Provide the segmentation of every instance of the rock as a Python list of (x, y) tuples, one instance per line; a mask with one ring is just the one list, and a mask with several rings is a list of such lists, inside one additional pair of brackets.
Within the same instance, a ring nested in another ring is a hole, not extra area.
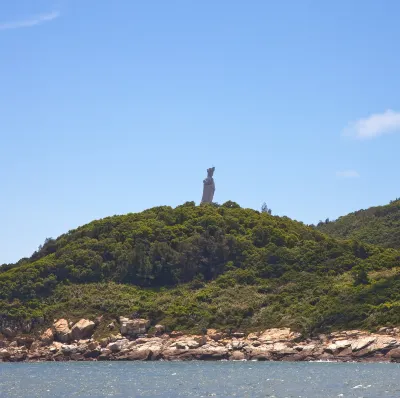
[(156, 325), (155, 326), (155, 330), (157, 335), (164, 333), (165, 329), (164, 325), (158, 324)]
[(54, 338), (53, 330), (50, 328), (49, 328), (40, 336), (40, 340), (46, 345), (50, 345), (53, 342)]
[(243, 338), (245, 337), (245, 333), (239, 332), (235, 332), (231, 334), (232, 337), (239, 338)]
[(150, 325), (150, 321), (145, 319), (136, 319), (130, 320), (124, 317), (120, 317), (120, 322), (121, 324), (120, 331), (122, 335), (135, 336), (146, 333)]
[(233, 341), (232, 339), (231, 346), (233, 350), (239, 350), (243, 348), (245, 344), (245, 342), (240, 340), (234, 339)]
[(172, 344), (174, 345), (179, 349), (194, 349), (199, 347), (201, 345), (196, 341), (192, 339), (188, 338), (187, 339), (179, 340)]
[(11, 356), (10, 352), (6, 349), (1, 349), (0, 352), (0, 358), (4, 360), (5, 359), (7, 359), (11, 357)]
[(243, 352), (239, 351), (233, 351), (230, 356), (229, 359), (232, 360), (244, 360), (245, 358), (245, 354)]
[(39, 341), (35, 341), (31, 344), (30, 349), (30, 351), (33, 352), (39, 349), (41, 344)]
[(18, 346), (23, 346), (29, 349), (33, 343), (34, 342), (34, 338), (31, 336), (22, 336), (24, 337), (19, 337), (16, 339)]
[(338, 348), (336, 344), (332, 343), (330, 344), (326, 347), (325, 346), (324, 351), (328, 353), (333, 354), (337, 351)]
[(103, 320), (103, 315), (96, 317), (94, 322), (95, 324), (95, 326), (99, 326), (100, 324)]
[(98, 358), (101, 354), (101, 350), (98, 348), (87, 351), (87, 352), (84, 353), (84, 357), (87, 358)]
[(70, 359), (74, 361), (82, 361), (84, 360), (84, 356), (80, 353), (75, 352), (70, 355)]
[(90, 337), (95, 327), (95, 323), (92, 321), (85, 319), (80, 319), (72, 328), (72, 337), (74, 340), (78, 340), (86, 337)]
[(62, 345), (61, 350), (61, 352), (65, 355), (70, 355), (78, 352), (78, 347), (75, 345)]
[(224, 359), (228, 357), (228, 352), (227, 348), (219, 346), (215, 346), (207, 344), (195, 350), (191, 350), (188, 352), (192, 352), (196, 359), (206, 360), (211, 359), (217, 360)]
[(386, 336), (378, 336), (375, 341), (370, 345), (367, 348), (369, 352), (374, 352), (378, 351), (383, 352), (387, 351), (400, 345), (396, 339), (392, 337)]
[(207, 332), (207, 336), (211, 339), (215, 341), (218, 341), (222, 339), (222, 333), (218, 332), (214, 329), (208, 329)]
[(121, 339), (123, 340), (118, 340), (109, 344), (108, 344), (107, 348), (112, 352), (118, 352), (126, 348), (126, 346), (130, 343), (129, 340), (125, 339)]
[(291, 332), (290, 328), (285, 328), (277, 329), (279, 328), (274, 328), (265, 331), (259, 336), (258, 340), (264, 343), (273, 342), (286, 341), (290, 341), (295, 339), (299, 337), (301, 335), (298, 333)]
[(367, 337), (359, 339), (352, 341), (351, 346), (352, 352), (360, 350), (366, 347), (375, 341), (375, 337), (370, 336), (372, 337)]
[(7, 337), (10, 338), (12, 338), (16, 336), (16, 330), (13, 329), (9, 327), (5, 327), (7, 328), (2, 329), (2, 334)]
[(63, 319), (59, 319), (59, 320), (55, 322), (53, 326), (55, 333), (56, 338), (61, 342), (65, 343), (70, 341), (72, 336), (71, 330), (69, 329), (69, 325), (67, 320)]
[(95, 341), (92, 341), (88, 343), (87, 348), (89, 350), (94, 350), (98, 348), (99, 347), (99, 343)]
[(391, 360), (392, 361), (396, 362), (400, 362), (400, 348), (396, 348), (389, 351), (388, 356)]
[(170, 334), (171, 339), (172, 338), (175, 338), (183, 336), (183, 332), (179, 331), (172, 331)]
[(270, 360), (272, 359), (272, 355), (271, 350), (265, 347), (255, 347), (257, 348), (246, 349), (249, 358), (253, 360)]
[(255, 333), (251, 333), (247, 336), (247, 340), (251, 341), (256, 340), (258, 340), (259, 335)]
[(98, 360), (108, 360), (112, 354), (111, 350), (110, 350), (107, 348), (102, 348), (100, 351), (100, 355), (98, 356)]
[(151, 351), (149, 350), (132, 350), (122, 355), (118, 356), (118, 360), (139, 360), (144, 361), (150, 358), (151, 354)]
[(336, 345), (337, 349), (341, 349), (351, 346), (351, 341), (347, 340), (335, 340), (334, 343)]
[(337, 357), (350, 357), (352, 355), (352, 351), (350, 347), (347, 347), (345, 348), (337, 354), (336, 353)]

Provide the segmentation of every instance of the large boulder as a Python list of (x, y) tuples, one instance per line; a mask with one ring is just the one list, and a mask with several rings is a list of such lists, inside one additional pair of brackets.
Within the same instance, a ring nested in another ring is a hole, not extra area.
[(95, 327), (95, 322), (86, 319), (82, 319), (73, 325), (71, 332), (72, 330), (72, 338), (75, 340), (79, 340), (84, 338), (91, 337), (93, 331)]
[(16, 330), (10, 327), (5, 327), (7, 328), (2, 329), (2, 334), (7, 337), (10, 338), (12, 338), (16, 336)]
[(72, 333), (69, 327), (68, 321), (65, 319), (59, 319), (53, 324), (53, 328), (55, 333), (56, 338), (61, 342), (66, 343), (70, 341), (72, 337)]
[(239, 351), (233, 351), (230, 355), (229, 359), (232, 360), (236, 360), (236, 361), (240, 360), (244, 360), (245, 358), (245, 354), (243, 352)]
[(54, 334), (52, 329), (50, 328), (49, 328), (40, 336), (40, 340), (44, 343), (42, 344), (48, 345), (52, 344), (54, 340)]
[(223, 336), (222, 333), (217, 331), (218, 330), (212, 329), (208, 329), (207, 332), (207, 336), (211, 339), (215, 341), (217, 341), (221, 340)]
[(389, 351), (389, 353), (387, 355), (391, 360), (392, 361), (396, 362), (400, 362), (400, 348), (396, 348)]
[(146, 333), (150, 325), (150, 321), (145, 319), (129, 319), (124, 317), (120, 317), (120, 331), (122, 335), (135, 336)]
[(272, 328), (274, 329), (269, 329), (263, 332), (258, 338), (260, 342), (267, 343), (280, 342), (287, 341), (291, 341), (299, 337), (301, 335), (298, 333), (292, 332), (290, 328)]
[(351, 348), (353, 352), (356, 351), (358, 351), (366, 347), (374, 342), (375, 342), (376, 338), (372, 336), (368, 336), (370, 337), (366, 337), (354, 340), (351, 344)]

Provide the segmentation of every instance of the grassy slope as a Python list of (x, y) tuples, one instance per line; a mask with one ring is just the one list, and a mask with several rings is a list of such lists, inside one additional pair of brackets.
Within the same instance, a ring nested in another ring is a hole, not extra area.
[(339, 218), (335, 221), (324, 223), (320, 223), (317, 228), (322, 232), (338, 238), (350, 239), (355, 239), (373, 244), (400, 249), (400, 200), (396, 200), (385, 206), (372, 207), (368, 209), (355, 212)]
[[(251, 330), (268, 327), (289, 326), (306, 333), (344, 328), (367, 328), (400, 323), (400, 269), (399, 252), (353, 241), (338, 241), (300, 223), (247, 209), (238, 208), (233, 202), (219, 207), (188, 204), (173, 209), (168, 207), (153, 208), (138, 214), (111, 217), (93, 222), (46, 243), (42, 249), (31, 258), (5, 268), (0, 273), (0, 311), (4, 317), (22, 318), (43, 317), (50, 320), (55, 317), (66, 316), (72, 319), (84, 316), (93, 317), (102, 314), (108, 319), (136, 312), (172, 329), (196, 332), (207, 326), (220, 329)], [(352, 270), (362, 267), (368, 271), (370, 283), (355, 286)]]

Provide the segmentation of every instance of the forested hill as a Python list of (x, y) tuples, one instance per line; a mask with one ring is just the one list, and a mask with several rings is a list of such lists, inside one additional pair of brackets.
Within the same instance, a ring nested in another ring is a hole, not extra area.
[(373, 244), (400, 249), (400, 200), (398, 199), (385, 206), (372, 207), (365, 210), (360, 210), (341, 217), (335, 221), (327, 222), (320, 222), (317, 227), (320, 231), (328, 234), (334, 237), (345, 239), (355, 239)]
[(307, 333), (334, 328), (373, 327), (389, 323), (399, 324), (400, 283), (398, 270), (400, 266), (400, 252), (351, 240), (347, 241), (337, 240), (301, 223), (250, 209), (241, 209), (234, 201), (219, 205), (196, 206), (192, 201), (175, 208), (165, 206), (153, 208), (139, 213), (110, 217), (90, 223), (67, 233), (54, 240), (50, 239), (30, 258), (13, 265), (3, 266), (0, 273), (0, 318), (15, 318), (92, 317), (100, 315), (111, 318), (121, 315), (136, 313), (150, 318), (153, 323), (160, 322), (172, 329), (196, 331), (204, 327), (226, 328), (248, 330), (254, 328), (288, 326)]

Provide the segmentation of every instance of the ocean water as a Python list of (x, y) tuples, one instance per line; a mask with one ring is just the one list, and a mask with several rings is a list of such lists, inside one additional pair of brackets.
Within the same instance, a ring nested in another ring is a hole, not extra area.
[(233, 397), (310, 398), (352, 397), (359, 398), (400, 398), (400, 365), (384, 363), (299, 363), (277, 362), (247, 362), (76, 362), (58, 363), (54, 362), (42, 363), (0, 363), (0, 398), (19, 397), (172, 397)]

